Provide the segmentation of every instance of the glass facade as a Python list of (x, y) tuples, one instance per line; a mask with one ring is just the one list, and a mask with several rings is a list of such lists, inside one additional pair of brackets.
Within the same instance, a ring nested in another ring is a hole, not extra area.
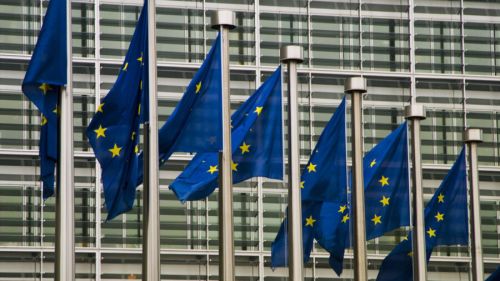
[[(487, 0), (161, 0), (157, 0), (159, 119), (162, 124), (173, 110), (215, 37), (215, 32), (209, 27), (211, 10), (230, 9), (236, 11), (238, 27), (230, 32), (231, 90), (233, 110), (243, 102), (270, 74), (279, 62), (278, 48), (289, 43), (303, 45), (305, 61), (299, 67), (299, 86), (301, 157), (304, 165), (323, 128), (341, 101), (345, 77), (362, 74), (368, 79), (368, 94), (364, 99), (364, 147), (367, 152), (403, 120), (403, 108), (413, 99), (427, 107), (427, 118), (422, 124), (422, 146), (426, 200), (430, 199), (462, 147), (464, 125), (483, 128), (485, 143), (479, 146), (482, 234), (486, 273), (492, 272), (500, 260), (500, 75), (500, 39), (500, 3)], [(106, 216), (100, 182), (100, 172), (84, 133), (99, 100), (107, 93), (115, 79), (127, 49), (143, 0), (73, 0), (75, 190), (76, 280), (132, 280), (141, 278), (142, 188), (138, 189), (134, 210), (109, 222), (103, 222)], [(0, 181), (0, 280), (48, 280), (53, 279), (55, 226), (55, 199), (42, 202), (39, 181), (38, 140), (40, 124), (39, 112), (21, 93), (21, 83), (34, 47), (48, 0), (2, 0), (0, 4)], [(176, 154), (160, 172), (162, 280), (218, 280), (217, 191), (205, 200), (180, 204), (167, 186), (183, 170), (191, 156), (186, 154)], [(270, 269), (270, 246), (276, 235), (287, 205), (287, 191), (284, 183), (256, 177), (234, 187), (234, 213), (237, 280), (286, 280), (287, 269)], [(429, 266), (428, 280), (470, 280), (470, 259), (468, 247), (441, 247), (436, 250)], [(406, 235), (407, 229), (402, 229), (368, 242), (369, 278), (374, 279), (383, 258)], [(306, 280), (322, 280), (338, 278), (328, 266), (328, 254), (316, 244), (310, 261), (305, 266)], [(343, 280), (352, 280), (352, 251), (348, 250)]]

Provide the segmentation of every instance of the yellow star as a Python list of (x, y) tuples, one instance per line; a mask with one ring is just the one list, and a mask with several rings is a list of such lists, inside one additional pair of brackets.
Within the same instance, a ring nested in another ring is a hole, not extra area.
[(134, 140), (135, 138), (136, 132), (134, 132), (136, 131), (132, 132), (131, 136), (131, 140)]
[(347, 214), (345, 215), (344, 215), (342, 219), (342, 223), (346, 223), (350, 218), (348, 214)]
[(387, 197), (383, 196), (382, 200), (378, 201), (382, 203), (383, 207), (384, 207), (390, 204), (389, 202), (390, 198), (391, 197)]
[(52, 89), (49, 84), (45, 83), (42, 83), (40, 87), (38, 88), (43, 92), (44, 96), (47, 92), (47, 91), (52, 90)]
[(47, 124), (48, 122), (47, 118), (42, 114), (41, 115), (41, 126), (43, 126)]
[(122, 70), (125, 71), (127, 71), (128, 67), (128, 62), (126, 62)]
[(235, 164), (232, 160), (231, 165), (232, 172), (233, 171), (237, 171), (237, 166), (240, 164), (236, 163)]
[(103, 109), (104, 103), (102, 103), (98, 106), (97, 111), (98, 112), (99, 112), (103, 113)]
[(249, 153), (250, 151), (249, 149), (251, 145), (249, 145), (244, 142), (243, 143), (240, 147), (241, 151), (241, 153), (242, 155), (246, 153)]
[(254, 112), (258, 114), (256, 115), (260, 115), (261, 111), (262, 113), (263, 107), (256, 107), (255, 111)]
[(401, 240), (404, 241), (408, 240), (408, 235), (407, 235)]
[(341, 205), (338, 211), (338, 213), (344, 213), (346, 211), (347, 207), (348, 206), (344, 205), (342, 207)]
[(446, 197), (442, 194), (439, 194), (438, 197), (438, 203), (444, 203), (444, 197)]
[(120, 153), (122, 148), (117, 146), (117, 144), (114, 144), (114, 147), (111, 149), (108, 150), (112, 153), (112, 158), (119, 156), (120, 156)]
[(306, 217), (306, 222), (305, 226), (309, 226), (313, 227), (314, 223), (314, 222), (317, 220), (313, 219), (312, 215), (310, 216), (307, 218)]
[(98, 135), (96, 135), (96, 139), (98, 139), (100, 137), (106, 137), (105, 132), (107, 129), (108, 128), (103, 128), (102, 125), (99, 125), (99, 128), (93, 131)]
[(428, 234), (430, 238), (433, 237), (437, 236), (436, 235), (436, 231), (434, 229), (430, 228), (429, 229), (426, 233)]
[(210, 166), (209, 170), (207, 172), (211, 174), (215, 174), (213, 173), (218, 172), (217, 165), (213, 166)]
[(407, 255), (411, 257), (413, 256), (413, 252), (412, 251), (407, 254)]
[(201, 80), (200, 82), (196, 84), (195, 94), (199, 93), (201, 89), (202, 84)]
[(438, 211), (435, 217), (437, 220), (437, 222), (443, 221), (444, 219), (444, 214), (443, 214), (439, 212)]
[(380, 224), (381, 222), (381, 216), (377, 216), (376, 213), (373, 218), (371, 220), (374, 224), (375, 225)]
[(139, 61), (141, 64), (143, 61), (143, 56), (141, 55), (142, 56), (138, 58), (137, 61)]
[(139, 145), (136, 145), (134, 149), (134, 152), (137, 154), (139, 154)]
[(138, 115), (140, 115), (141, 109), (141, 104), (139, 104), (138, 107)]
[(380, 178), (379, 182), (382, 186), (382, 187), (386, 185), (389, 185), (389, 178), (384, 176), (381, 176), (381, 180)]
[(309, 163), (309, 165), (307, 167), (309, 173), (314, 172), (316, 172), (316, 166), (318, 166), (312, 163)]
[(56, 106), (52, 112), (56, 114), (60, 113), (59, 112), (59, 110), (57, 106)]
[(301, 181), (300, 184), (300, 188), (303, 189), (304, 187), (305, 181)]
[(143, 82), (141, 79), (140, 84), (140, 90), (144, 89), (143, 88)]
[(373, 159), (370, 164), (370, 166), (371, 168), (376, 165), (377, 161), (376, 163), (376, 159)]

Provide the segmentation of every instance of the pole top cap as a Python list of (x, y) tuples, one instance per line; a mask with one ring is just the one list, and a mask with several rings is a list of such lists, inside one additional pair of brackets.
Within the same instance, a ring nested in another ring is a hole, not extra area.
[(230, 29), (234, 29), (236, 27), (235, 22), (235, 14), (233, 11), (227, 10), (215, 10), (217, 11), (213, 11), (211, 18), (211, 25), (213, 29), (217, 29), (221, 26), (224, 26)]
[(405, 106), (404, 112), (405, 110), (405, 118), (410, 120), (415, 119), (422, 120), (426, 119), (426, 111), (423, 105), (421, 104), (409, 104), (411, 105)]
[(280, 60), (283, 62), (294, 61), (300, 63), (304, 61), (303, 56), (303, 47), (298, 45), (289, 45), (281, 47), (280, 52)]
[(346, 93), (352, 93), (357, 92), (366, 93), (367, 91), (367, 82), (365, 78), (363, 77), (348, 77), (345, 82), (344, 91)]
[(482, 135), (482, 130), (477, 128), (467, 128), (465, 132), (464, 139), (465, 142), (468, 143), (479, 143), (483, 142)]

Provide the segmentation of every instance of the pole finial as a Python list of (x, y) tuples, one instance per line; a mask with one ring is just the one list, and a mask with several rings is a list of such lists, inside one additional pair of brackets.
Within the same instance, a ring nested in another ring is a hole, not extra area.
[(422, 120), (426, 119), (426, 111), (423, 105), (419, 104), (410, 104), (412, 105), (405, 106), (405, 118), (411, 120), (415, 119)]
[(219, 29), (220, 26), (224, 26), (230, 28), (228, 29), (233, 29), (236, 27), (235, 22), (235, 14), (233, 11), (227, 10), (215, 10), (217, 11), (213, 11), (211, 18), (211, 25), (213, 29)]
[(294, 61), (298, 63), (300, 63), (304, 61), (303, 56), (303, 47), (298, 45), (289, 45), (281, 47), (280, 52), (280, 60), (283, 62)]
[(349, 94), (355, 92), (367, 93), (367, 83), (365, 78), (360, 76), (358, 77), (348, 77), (345, 82), (344, 88), (344, 92)]
[(477, 128), (470, 128), (466, 129), (464, 137), (464, 142), (469, 143), (482, 143), (483, 141), (482, 134), (482, 130)]

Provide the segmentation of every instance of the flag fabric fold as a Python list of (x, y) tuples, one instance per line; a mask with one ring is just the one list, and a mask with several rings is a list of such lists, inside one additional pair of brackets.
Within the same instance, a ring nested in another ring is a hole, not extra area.
[(58, 158), (58, 99), (63, 86), (67, 84), (67, 14), (66, 10), (67, 4), (67, 0), (50, 0), (41, 31), (24, 79), (22, 83), (22, 90), (25, 96), (32, 102), (33, 102), (41, 113), (41, 127), (39, 149), (41, 172), (41, 178), (43, 189), (43, 198), (46, 199), (54, 194), (55, 168)]
[[(461, 152), (456, 161), (436, 192), (425, 208), (425, 231), (426, 251), (427, 263), (429, 260), (433, 250), (436, 246), (451, 245), (468, 245), (468, 223), (467, 200), (467, 181), (465, 155), (465, 147), (463, 147)], [(412, 252), (411, 235), (408, 235), (400, 244), (395, 247), (382, 263), (377, 279), (379, 281), (399, 281), (412, 280)]]
[[(329, 252), (343, 257), (347, 234), (339, 233), (349, 228), (338, 227), (342, 225), (347, 226), (349, 218), (347, 204), (347, 177), (346, 148), (345, 97), (322, 133), (308, 163), (302, 172), (300, 186), (291, 188), (301, 188), (303, 236), (304, 262), (308, 262), (314, 239)], [(273, 268), (287, 266), (288, 262), (287, 235), (287, 218), (285, 218), (272, 245), (271, 263)]]
[[(282, 105), (282, 92), (281, 67), (278, 67), (275, 71), (248, 100), (244, 102), (231, 118), (232, 132), (231, 136), (233, 159), (232, 163), (233, 183), (238, 183), (253, 177), (265, 177), (273, 179), (283, 179)], [(179, 176), (174, 181), (170, 186), (180, 201), (198, 200), (206, 197), (212, 193), (218, 185), (217, 181), (219, 168), (217, 152), (208, 152), (206, 153), (198, 153)]]
[(102, 180), (105, 199), (105, 206), (108, 212), (107, 221), (129, 210), (133, 207), (139, 174), (139, 134), (139, 126), (141, 121), (146, 121), (149, 113), (141, 107), (142, 103), (147, 101), (148, 91), (148, 80), (147, 76), (148, 66), (147, 48), (148, 44), (147, 15), (147, 1), (145, 1), (125, 59), (115, 83), (109, 92), (102, 100), (93, 118), (86, 131), (87, 136), (102, 169)]

